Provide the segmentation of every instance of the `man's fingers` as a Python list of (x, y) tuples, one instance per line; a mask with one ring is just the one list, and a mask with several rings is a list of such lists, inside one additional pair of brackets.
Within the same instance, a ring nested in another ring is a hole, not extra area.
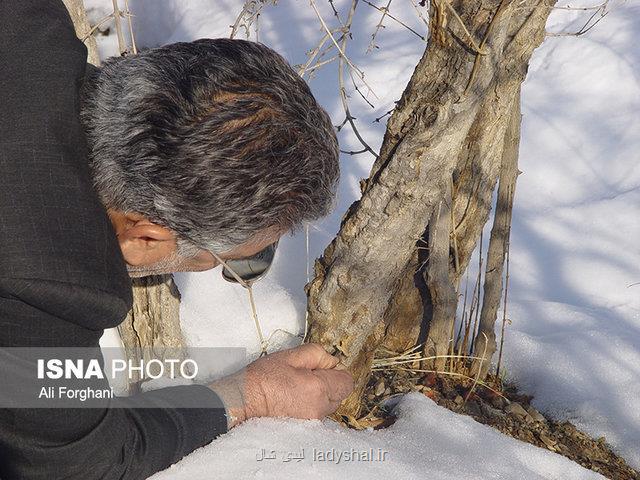
[(327, 353), (321, 345), (313, 343), (308, 343), (287, 351), (287, 363), (294, 368), (319, 369), (330, 369), (338, 365), (339, 359)]
[(313, 371), (313, 374), (322, 380), (325, 385), (326, 391), (330, 402), (340, 402), (346, 398), (353, 391), (354, 387), (353, 379), (350, 372), (332, 369), (319, 369)]

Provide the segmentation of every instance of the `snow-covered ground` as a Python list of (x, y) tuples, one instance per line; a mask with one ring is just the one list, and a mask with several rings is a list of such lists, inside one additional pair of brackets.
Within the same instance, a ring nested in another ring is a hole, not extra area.
[[(631, 465), (640, 469), (640, 162), (640, 49), (640, 1), (611, 1), (611, 13), (584, 37), (549, 37), (533, 57), (523, 92), (523, 126), (519, 176), (511, 244), (509, 325), (506, 334), (505, 361), (507, 376), (535, 397), (534, 406), (561, 418), (569, 418), (594, 436), (604, 436)], [(525, 445), (436, 406), (430, 400), (413, 395), (401, 402), (401, 420), (385, 432), (348, 432), (329, 423), (265, 419), (249, 421), (156, 478), (206, 478), (214, 474), (232, 478), (330, 478), (347, 475), (357, 478), (530, 478), (590, 478), (594, 476), (557, 455)], [(381, 143), (385, 122), (373, 122), (394, 106), (425, 47), (420, 38), (388, 18), (376, 38), (377, 49), (366, 51), (381, 14), (361, 1), (347, 54), (362, 69), (377, 96), (373, 110), (351, 90), (351, 106), (362, 134), (375, 150)], [(182, 316), (188, 341), (195, 346), (243, 346), (254, 355), (259, 349), (245, 291), (223, 281), (216, 270), (176, 276), (183, 296)], [(242, 0), (131, 0), (137, 43), (144, 47), (200, 38), (228, 36)], [(303, 234), (282, 240), (271, 274), (254, 287), (260, 317), (273, 349), (295, 344), (304, 324), (305, 243)], [(293, 64), (302, 64), (323, 33), (306, 0), (280, 0), (276, 6), (266, 6), (259, 20), (259, 40), (276, 49)], [(318, 257), (336, 232), (344, 210), (359, 196), (358, 180), (367, 176), (373, 159), (361, 155), (342, 157), (342, 176), (336, 213), (312, 227), (310, 237), (311, 259)], [(309, 82), (316, 96), (338, 125), (344, 119), (338, 96), (335, 63), (322, 67)], [(334, 464), (309, 460), (312, 449), (382, 448), (388, 450), (387, 461)], [(557, 10), (550, 19), (548, 31), (576, 31), (586, 19), (584, 12)], [(395, 0), (390, 11), (424, 36), (426, 28), (409, 1)], [(261, 448), (278, 452), (305, 452), (305, 461), (255, 460)], [(110, 10), (109, 0), (89, 0), (93, 19)], [(346, 127), (339, 136), (344, 151), (361, 148)], [(114, 35), (100, 38), (102, 57), (116, 53)], [(324, 19), (335, 23), (328, 2), (317, 2)], [(335, 1), (338, 10), (345, 13), (347, 1)], [(573, 6), (599, 3), (578, 0)]]
[(203, 479), (219, 475), (223, 478), (236, 479), (250, 479), (257, 478), (342, 480), (403, 479), (471, 480), (484, 479), (603, 479), (600, 475), (585, 469), (563, 457), (506, 436), (491, 428), (440, 407), (422, 394), (413, 393), (404, 397), (398, 408), (399, 420), (388, 429), (377, 431), (359, 431), (347, 430), (331, 421), (267, 419), (251, 420), (191, 455), (180, 463), (153, 477), (154, 480)]

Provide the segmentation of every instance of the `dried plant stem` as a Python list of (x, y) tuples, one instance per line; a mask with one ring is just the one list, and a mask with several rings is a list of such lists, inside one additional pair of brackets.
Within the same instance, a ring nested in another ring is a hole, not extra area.
[[(481, 301), (481, 294), (482, 284), (481, 280), (482, 276), (483, 258), (483, 234), (481, 231), (479, 242), (479, 260), (478, 273), (477, 296), (478, 300), (477, 303), (477, 307), (475, 311), (473, 331), (472, 332), (473, 334), (471, 338), (475, 339), (477, 334), (480, 314), (481, 309), (480, 305)], [(474, 346), (473, 340), (470, 344), (470, 353), (474, 353), (473, 344)]]
[(134, 55), (138, 53), (136, 44), (135, 39), (132, 22), (132, 17), (130, 9), (128, 0), (124, 0), (127, 13), (127, 19), (130, 36), (132, 52)]
[[(506, 239), (506, 248), (505, 259), (506, 265), (504, 297), (503, 308), (503, 313), (501, 329), (501, 335), (498, 358), (497, 364), (496, 377), (499, 377), (501, 365), (504, 342), (505, 326), (507, 322), (507, 315), (508, 293), (510, 274), (509, 275), (510, 259), (510, 237), (511, 223), (509, 223), (508, 232)], [(512, 212), (513, 206), (513, 200), (509, 207)], [(513, 192), (510, 192), (511, 198), (513, 198)], [(510, 217), (512, 214), (510, 211)]]
[[(310, 0), (310, 4), (322, 26), (325, 31), (329, 36), (332, 42), (339, 53), (341, 58), (356, 72), (357, 72), (360, 79), (367, 87), (372, 94), (376, 96), (371, 86), (368, 84), (364, 78), (364, 72), (352, 63), (336, 40), (332, 32), (327, 25), (319, 11), (314, 0)], [(353, 16), (357, 4), (357, 0), (354, 0), (350, 9), (348, 20), (345, 26), (345, 32), (344, 39), (346, 39), (346, 32), (350, 29)]]
[(396, 365), (412, 363), (416, 361), (432, 360), (440, 358), (444, 358), (449, 359), (449, 358), (464, 359), (472, 360), (476, 359), (480, 361), (481, 357), (476, 357), (468, 355), (448, 354), (446, 355), (424, 356), (417, 356), (405, 359), (400, 359), (386, 362), (390, 359), (378, 359), (374, 360), (373, 365), (373, 370), (379, 370), (385, 367), (394, 366)]
[[(346, 89), (344, 83), (344, 69), (345, 61), (348, 65), (352, 65), (344, 53), (346, 47), (348, 36), (345, 30), (345, 33), (342, 38), (342, 49), (336, 42), (336, 45), (340, 54), (338, 66), (338, 76), (340, 97), (345, 113), (345, 120), (343, 124), (347, 122), (349, 123), (354, 134), (358, 140), (362, 145), (364, 149), (362, 152), (366, 151), (370, 153), (377, 159), (378, 155), (368, 144), (361, 135), (357, 128), (354, 121), (356, 119), (351, 114), (347, 98)], [(350, 29), (357, 4), (357, 0), (353, 0), (348, 16), (345, 29)], [(335, 41), (332, 35), (331, 38)]]
[[(607, 0), (598, 5), (589, 7), (556, 7), (556, 8), (568, 10), (584, 10), (582, 11), (594, 10), (593, 14), (592, 14), (578, 31), (574, 32), (547, 32), (546, 35), (554, 37), (565, 36), (580, 36), (585, 34), (597, 25), (604, 17), (608, 15), (609, 11), (607, 10), (610, 0)], [(599, 14), (600, 16), (596, 18)]]
[[(464, 374), (456, 372), (441, 371), (437, 370), (427, 369), (420, 369), (414, 368), (398, 367), (399, 370), (427, 373), (433, 373), (437, 375), (443, 375), (459, 377), (464, 378), (470, 380), (474, 380), (474, 378)], [(490, 386), (485, 382), (479, 380), (477, 383), (478, 384), (486, 388), (494, 393), (499, 396), (510, 402), (502, 393), (496, 390)]]
[(121, 19), (121, 15), (118, 4), (118, 0), (112, 0), (113, 7), (114, 11), (114, 18), (117, 36), (119, 48), (120, 55), (126, 55), (127, 51), (127, 48), (122, 28)]
[(265, 341), (262, 331), (260, 323), (258, 319), (257, 311), (254, 299), (252, 287), (250, 284), (247, 289), (253, 317), (258, 335), (260, 341), (261, 351), (261, 356), (267, 355), (267, 344)]
[(485, 338), (484, 350), (482, 356), (479, 361), (479, 366), (477, 374), (475, 376), (474, 382), (471, 388), (467, 393), (464, 399), (464, 403), (466, 403), (473, 392), (479, 381), (482, 370), (482, 365), (485, 360), (488, 341), (486, 334), (483, 331), (482, 333)]
[(112, 13), (101, 18), (87, 33), (82, 39), (84, 43), (88, 38), (92, 36), (94, 32), (98, 29), (105, 23), (114, 17), (114, 14)]

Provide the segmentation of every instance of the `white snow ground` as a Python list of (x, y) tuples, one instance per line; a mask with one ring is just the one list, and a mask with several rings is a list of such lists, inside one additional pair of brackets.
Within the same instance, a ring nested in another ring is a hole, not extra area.
[[(605, 477), (585, 469), (563, 457), (508, 437), (491, 428), (440, 407), (422, 394), (415, 393), (405, 396), (398, 407), (399, 419), (392, 427), (379, 431), (357, 431), (347, 430), (331, 421), (323, 421), (268, 419), (250, 420), (172, 467), (152, 477), (155, 480), (212, 478), (212, 474), (224, 473), (224, 478), (241, 479), (265, 478), (342, 480), (401, 479), (475, 480), (480, 479), (596, 479)], [(369, 453), (370, 462), (344, 459), (364, 457), (351, 454), (352, 451)]]
[[(512, 236), (508, 317), (512, 320), (506, 332), (505, 363), (508, 376), (535, 397), (535, 406), (560, 418), (569, 418), (594, 436), (603, 436), (633, 466), (640, 469), (640, 168), (638, 158), (640, 139), (640, 1), (612, 1), (611, 13), (584, 37), (549, 37), (535, 53), (523, 91), (523, 127), (519, 177)], [(557, 456), (503, 436), (413, 395), (402, 401), (402, 419), (385, 432), (346, 432), (329, 423), (265, 419), (249, 421), (156, 478), (207, 478), (214, 472), (233, 478), (341, 477), (348, 474), (356, 478), (495, 478), (591, 478), (591, 474)], [(425, 47), (420, 39), (389, 19), (375, 40), (380, 49), (365, 53), (381, 14), (361, 2), (348, 52), (354, 63), (363, 69), (376, 94), (372, 110), (351, 90), (351, 107), (363, 135), (375, 150), (380, 145), (385, 123), (373, 121), (394, 106)], [(183, 299), (184, 330), (193, 346), (243, 346), (255, 356), (258, 342), (244, 291), (221, 280), (219, 271), (177, 275)], [(138, 44), (147, 47), (179, 41), (228, 36), (242, 0), (129, 0), (135, 15), (134, 23)], [(304, 235), (282, 239), (272, 273), (255, 287), (260, 317), (267, 336), (279, 329), (297, 334), (303, 330), (305, 297), (302, 288), (306, 279)], [(259, 40), (276, 49), (293, 64), (305, 63), (305, 52), (315, 46), (322, 33), (307, 1), (280, 0), (277, 6), (266, 6), (260, 18)], [(311, 259), (317, 257), (336, 232), (343, 212), (359, 196), (358, 179), (366, 177), (373, 159), (362, 155), (342, 157), (342, 176), (336, 213), (313, 226), (310, 238)], [(270, 460), (257, 463), (254, 456), (261, 447), (282, 452), (326, 448), (353, 448), (388, 448), (388, 462), (330, 464), (310, 461), (284, 465)], [(313, 92), (338, 125), (344, 117), (337, 94), (336, 65), (326, 65), (310, 82)], [(548, 31), (576, 31), (585, 20), (584, 13), (557, 10), (549, 21)], [(426, 30), (409, 2), (395, 1), (390, 11), (422, 34)], [(278, 331), (272, 337), (273, 349), (297, 343), (295, 336)], [(109, 0), (88, 0), (94, 19), (111, 10)], [(116, 53), (115, 35), (99, 38), (102, 57)], [(361, 148), (346, 127), (339, 136), (344, 151)], [(327, 2), (317, 2), (326, 21), (334, 22)], [(343, 13), (346, 1), (334, 2)], [(571, 6), (599, 3), (580, 0)]]

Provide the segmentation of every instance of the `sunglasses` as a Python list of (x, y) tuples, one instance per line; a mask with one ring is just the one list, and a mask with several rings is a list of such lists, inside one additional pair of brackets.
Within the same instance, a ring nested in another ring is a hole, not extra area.
[(270, 268), (274, 258), (278, 243), (277, 241), (252, 256), (240, 259), (227, 260), (223, 262), (222, 277), (226, 280), (233, 283), (243, 283), (248, 285), (265, 276)]

